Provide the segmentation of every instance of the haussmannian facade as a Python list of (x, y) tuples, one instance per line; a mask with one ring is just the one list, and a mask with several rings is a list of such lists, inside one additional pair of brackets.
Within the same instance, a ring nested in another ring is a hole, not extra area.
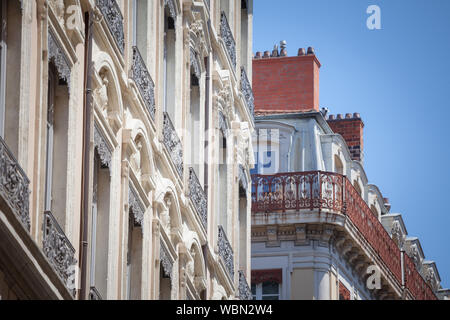
[(250, 299), (250, 244), (251, 180), (249, 171), (254, 163), (251, 136), (254, 129), (254, 102), (251, 85), (252, 65), (252, 30), (253, 0), (1, 0), (0, 109), (0, 299)]
[(321, 66), (313, 48), (299, 49), (297, 55), (287, 56), (286, 44), (282, 42), (280, 52), (277, 47), (271, 52), (257, 52), (253, 64), (253, 86), (255, 98), (256, 128), (253, 140), (255, 167), (252, 171), (252, 293), (256, 300), (401, 300), (419, 300), (448, 299), (449, 290), (442, 288), (439, 273), (435, 262), (426, 259), (418, 238), (409, 236), (401, 214), (390, 212), (391, 205), (376, 185), (370, 183), (364, 169), (363, 122), (359, 113), (341, 115), (329, 115), (327, 108), (319, 108), (319, 70)]

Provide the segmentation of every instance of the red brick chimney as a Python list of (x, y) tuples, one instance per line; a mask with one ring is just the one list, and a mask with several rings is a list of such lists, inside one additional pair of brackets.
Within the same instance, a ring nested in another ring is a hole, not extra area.
[(264, 114), (289, 113), (312, 111), (319, 111), (319, 70), (321, 65), (316, 56), (313, 48), (309, 48), (306, 54), (304, 49), (300, 49), (297, 56), (287, 57), (287, 52), (284, 44), (279, 54), (276, 54), (275, 48), (271, 55), (269, 50), (264, 53), (258, 52), (253, 60), (253, 81), (252, 85), (255, 99), (255, 114)]
[(327, 120), (327, 121), (333, 132), (341, 135), (347, 143), (351, 156), (352, 160), (363, 161), (363, 132), (364, 124), (361, 118), (359, 113), (347, 114), (346, 113), (345, 117), (341, 114), (336, 115), (338, 116), (330, 115)]

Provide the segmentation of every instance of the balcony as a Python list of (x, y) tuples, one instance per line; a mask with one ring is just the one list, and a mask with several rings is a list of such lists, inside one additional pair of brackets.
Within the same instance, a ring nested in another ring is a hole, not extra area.
[(207, 196), (202, 187), (193, 168), (189, 168), (189, 181), (188, 179), (189, 196), (193, 204), (205, 230), (207, 230)]
[(236, 69), (236, 44), (226, 16), (225, 12), (221, 12), (220, 29), (220, 35), (222, 39), (223, 40), (228, 54), (232, 64), (233, 68)]
[(75, 297), (75, 271), (77, 260), (74, 258), (75, 254), (75, 250), (59, 225), (51, 212), (44, 212), (43, 231), (43, 250), (46, 257), (60, 278), (69, 290)]
[(254, 97), (253, 92), (244, 67), (241, 67), (241, 90), (246, 102), (247, 106), (247, 107), (252, 118), (254, 117), (254, 107), (255, 109), (254, 101)]
[(132, 79), (134, 80), (152, 120), (155, 121), (155, 99), (154, 90), (155, 86), (153, 81), (148, 70), (144, 61), (137, 47), (133, 45), (133, 52), (132, 75)]
[(123, 21), (123, 17), (120, 8), (115, 0), (96, 0), (96, 3), (102, 14), (110, 32), (114, 39), (122, 55), (123, 55), (125, 46), (124, 33)]
[(239, 296), (240, 300), (253, 300), (253, 296), (250, 288), (248, 284), (245, 276), (243, 271), (240, 270), (239, 273)]
[(10, 207), (16, 216), (25, 228), (30, 231), (29, 200), (29, 180), (12, 153), (9, 149), (2, 137), (0, 137), (0, 195), (3, 199)]
[(233, 279), (234, 275), (234, 265), (233, 250), (228, 240), (225, 232), (222, 226), (218, 226), (218, 244), (219, 254), (225, 265), (229, 274), (231, 279)]
[(175, 167), (180, 179), (182, 179), (184, 170), (183, 165), (183, 151), (181, 142), (178, 136), (170, 118), (167, 112), (164, 113), (163, 132), (163, 142), (166, 148), (169, 153), (171, 160)]
[[(252, 175), (252, 213), (287, 212), (300, 212), (305, 213), (315, 211), (323, 211), (341, 214), (349, 218), (394, 276), (401, 285), (401, 251), (392, 239), (350, 182), (345, 176), (334, 173), (317, 171), (311, 172), (282, 173), (273, 175)], [(415, 268), (410, 268), (411, 277), (419, 281), (423, 279)], [(415, 287), (410, 290), (414, 290), (413, 294), (416, 298), (425, 296), (418, 293)], [(425, 282), (422, 287), (431, 289)], [(431, 291), (427, 296), (434, 296)]]

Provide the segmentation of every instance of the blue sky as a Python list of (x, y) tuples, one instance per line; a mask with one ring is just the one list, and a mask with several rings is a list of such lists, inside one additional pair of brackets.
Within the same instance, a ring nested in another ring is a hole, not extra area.
[[(269, 50), (282, 39), (287, 41), (288, 55), (296, 55), (299, 48), (313, 46), (322, 65), (320, 73), (320, 106), (329, 108), (331, 114), (360, 112), (365, 124), (364, 140), (365, 167), (370, 183), (378, 185), (384, 196), (389, 198), (392, 205), (391, 213), (402, 213), (409, 235), (419, 237), (427, 259), (436, 261), (441, 278), (443, 287), (450, 286), (450, 213), (449, 205), (450, 195), (450, 152), (449, 147), (450, 129), (450, 0), (444, 0), (316, 0), (312, 1), (298, 0), (254, 0), (254, 52)], [(378, 5), (381, 10), (381, 30), (370, 30), (365, 26), (369, 15), (365, 12), (369, 5)]]

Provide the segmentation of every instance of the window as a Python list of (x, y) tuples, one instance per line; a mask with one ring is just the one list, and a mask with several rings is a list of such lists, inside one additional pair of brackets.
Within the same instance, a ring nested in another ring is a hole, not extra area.
[(148, 0), (134, 0), (133, 5), (133, 45), (137, 47), (143, 59), (146, 63), (148, 62), (147, 49), (148, 45), (147, 41), (148, 37), (148, 18), (147, 20), (148, 14)]
[(334, 159), (335, 161), (335, 172), (342, 175), (344, 174), (343, 164), (338, 155), (335, 155)]
[(168, 113), (170, 118), (175, 122), (175, 86), (174, 88), (175, 80), (175, 21), (170, 15), (169, 10), (166, 6), (165, 10), (164, 25), (164, 41), (163, 64), (163, 84), (164, 92), (163, 96), (164, 100), (164, 111)]
[(248, 75), (249, 70), (248, 69), (248, 34), (248, 13), (247, 0), (241, 0), (241, 54), (241, 64), (245, 69)]
[(142, 228), (135, 224), (134, 214), (130, 208), (129, 219), (128, 241), (127, 260), (127, 300), (140, 300), (141, 296), (142, 270)]
[(69, 92), (67, 83), (60, 76), (53, 62), (50, 62), (48, 66), (48, 97), (46, 120), (45, 173), (45, 193), (44, 210), (51, 212), (63, 230), (65, 230), (66, 220), (67, 163), (68, 157), (68, 131), (69, 109)]
[(252, 290), (253, 300), (280, 300), (280, 286), (277, 282), (267, 281), (262, 283), (256, 284), (252, 284), (251, 288)]
[(109, 215), (110, 193), (110, 174), (108, 168), (103, 165), (97, 151), (95, 151), (94, 160), (94, 171), (93, 194), (92, 207), (91, 230), (91, 253), (90, 276), (90, 286), (95, 288), (105, 300), (107, 297), (107, 281), (108, 259), (109, 227)]

